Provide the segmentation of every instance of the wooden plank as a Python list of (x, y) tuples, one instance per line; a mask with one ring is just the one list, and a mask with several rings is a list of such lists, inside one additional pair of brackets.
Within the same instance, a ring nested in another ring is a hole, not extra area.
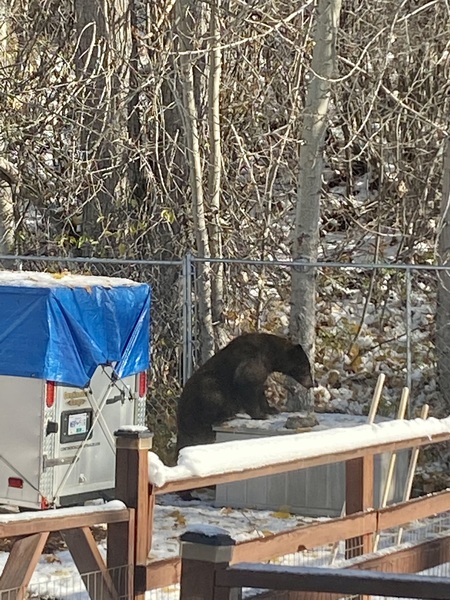
[(247, 561), (264, 561), (283, 554), (296, 552), (303, 549), (310, 549), (352, 537), (391, 528), (447, 511), (450, 506), (450, 489), (378, 510), (358, 513), (300, 527), (253, 540), (241, 542), (235, 546), (232, 563)]
[(112, 579), (108, 571), (92, 533), (88, 527), (73, 529), (69, 529), (61, 532), (79, 572), (81, 575), (92, 600), (118, 600), (118, 594), (114, 587)]
[(352, 565), (352, 568), (365, 568), (375, 570), (381, 570), (385, 572), (403, 572), (412, 573), (427, 570), (450, 561), (450, 536), (444, 536), (434, 540), (422, 542), (411, 547), (399, 550), (388, 554), (366, 558)]
[(228, 600), (232, 597), (231, 590), (224, 587), (216, 588), (216, 579), (219, 572), (226, 569), (229, 563), (216, 563), (198, 560), (183, 560), (181, 573), (180, 592), (180, 600)]
[[(414, 573), (432, 568), (450, 561), (450, 536), (420, 543), (412, 547), (368, 558), (363, 558), (343, 569), (368, 569), (373, 571), (399, 573)], [(282, 592), (271, 591), (258, 596), (258, 600), (339, 600), (343, 595), (323, 592), (289, 592), (287, 597)]]
[(417, 498), (393, 505), (387, 508), (378, 511), (379, 517), (379, 522), (378, 526), (379, 530), (383, 530), (388, 529), (437, 514), (450, 510), (450, 490), (444, 490), (444, 491)]
[[(346, 511), (347, 515), (367, 510), (373, 507), (374, 493), (374, 458), (372, 454), (371, 456), (366, 456), (346, 462)], [(372, 550), (373, 538), (373, 534), (369, 533), (346, 539), (345, 548), (345, 558), (348, 559), (359, 555), (366, 554)]]
[(148, 432), (123, 432), (119, 431), (115, 434), (117, 438), (115, 489), (116, 498), (120, 499), (129, 507), (135, 509), (134, 560), (134, 599), (145, 600), (146, 564), (151, 542), (150, 537), (149, 508), (152, 489), (149, 483), (148, 472), (149, 451), (152, 445), (152, 435)]
[(140, 533), (135, 536), (135, 558), (136, 564), (145, 564), (149, 553), (150, 545), (150, 525), (148, 521), (149, 513), (149, 499), (152, 489), (148, 481), (148, 449), (145, 445), (143, 448), (123, 447), (118, 446), (116, 453), (116, 497), (123, 501), (127, 506), (136, 510), (135, 519), (136, 530)]
[(284, 554), (293, 553), (343, 540), (347, 537), (371, 533), (376, 530), (378, 521), (376, 511), (363, 514), (357, 514), (346, 517), (334, 519), (300, 527), (253, 540), (247, 540), (236, 545), (234, 550), (232, 564), (244, 561), (264, 561)]
[(107, 536), (107, 567), (111, 575), (115, 588), (121, 598), (133, 599), (134, 585), (133, 571), (134, 567), (135, 527), (135, 511), (130, 508), (130, 517), (128, 522), (122, 523), (112, 523), (108, 525)]
[[(29, 583), (43, 550), (49, 534), (46, 532), (35, 534), (15, 540), (0, 578), (0, 599), (4, 598), (9, 600), (25, 598), (27, 587)], [(6, 590), (13, 590), (10, 595)], [(15, 594), (16, 589), (20, 590)]]
[(277, 565), (255, 565), (244, 563), (243, 564), (216, 571), (215, 576), (217, 586), (229, 589), (238, 587), (265, 588), (275, 590), (283, 590), (336, 593), (348, 595), (369, 595), (419, 598), (433, 598), (437, 600), (447, 600), (450, 596), (450, 578), (415, 575), (400, 573), (376, 573), (369, 570), (320, 568), (306, 567), (289, 567)]
[(149, 590), (162, 588), (171, 585), (179, 583), (181, 575), (181, 559), (177, 557), (167, 559), (154, 561), (150, 561), (147, 565), (146, 576), (146, 589)]
[(127, 522), (129, 518), (129, 509), (125, 508), (118, 510), (116, 509), (97, 511), (91, 513), (87, 511), (77, 515), (70, 515), (58, 516), (58, 509), (52, 512), (56, 514), (54, 516), (47, 512), (45, 517), (40, 517), (38, 513), (34, 513), (31, 520), (29, 514), (13, 515), (14, 519), (11, 519), (11, 515), (0, 515), (0, 538), (13, 537), (38, 533), (45, 531), (49, 532), (60, 531), (66, 529), (71, 529), (84, 526), (90, 526), (107, 523)]
[(364, 456), (371, 456), (387, 452), (397, 452), (402, 449), (439, 443), (450, 440), (450, 431), (429, 436), (416, 436), (401, 441), (381, 443), (375, 446), (363, 447), (337, 453), (330, 452), (317, 456), (306, 458), (300, 458), (293, 461), (242, 471), (237, 471), (203, 477), (193, 477), (171, 482), (155, 490), (155, 494), (162, 494), (225, 483), (271, 475), (317, 466), (360, 458)]
[[(271, 559), (275, 557), (317, 547), (356, 536), (374, 532), (384, 529), (406, 524), (416, 519), (420, 519), (447, 511), (450, 505), (450, 489), (375, 511), (354, 514), (304, 526), (256, 539), (238, 543), (234, 548), (232, 564), (247, 561), (257, 562)], [(147, 589), (154, 589), (177, 583), (180, 575), (180, 561), (177, 557), (158, 561), (149, 561), (147, 565)]]

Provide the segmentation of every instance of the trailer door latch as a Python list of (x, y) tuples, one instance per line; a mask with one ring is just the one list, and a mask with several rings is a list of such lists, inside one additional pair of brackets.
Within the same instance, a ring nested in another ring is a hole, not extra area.
[(54, 468), (52, 467), (58, 466), (72, 464), (76, 462), (77, 458), (75, 455), (73, 456), (61, 458), (55, 458), (51, 459), (44, 455), (43, 460), (43, 465), (44, 469), (47, 468)]

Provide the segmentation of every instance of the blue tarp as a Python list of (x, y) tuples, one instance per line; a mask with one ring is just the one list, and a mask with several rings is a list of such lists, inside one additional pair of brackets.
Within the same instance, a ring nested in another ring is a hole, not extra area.
[(106, 286), (91, 284), (95, 277), (89, 277), (90, 284), (79, 287), (75, 284), (39, 287), (39, 282), (30, 287), (23, 285), (0, 285), (0, 375), (19, 376), (48, 380), (81, 388), (86, 386), (99, 365), (112, 365), (117, 376), (123, 377), (146, 370), (149, 366), (150, 288), (147, 284)]

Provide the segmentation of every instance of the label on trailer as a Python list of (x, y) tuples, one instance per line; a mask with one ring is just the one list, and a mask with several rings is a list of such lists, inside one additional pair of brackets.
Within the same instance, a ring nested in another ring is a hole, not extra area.
[(87, 437), (92, 425), (92, 419), (93, 413), (92, 409), (81, 409), (83, 410), (65, 411), (61, 412), (61, 435), (60, 439), (61, 443), (76, 442), (85, 440)]
[(88, 414), (84, 412), (84, 413), (70, 415), (68, 421), (68, 427), (67, 434), (70, 436), (86, 433), (88, 431), (87, 427), (88, 421)]

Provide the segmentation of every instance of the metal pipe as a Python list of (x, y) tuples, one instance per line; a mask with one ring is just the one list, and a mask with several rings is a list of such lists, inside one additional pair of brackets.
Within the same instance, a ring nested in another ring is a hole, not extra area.
[(182, 269), (183, 285), (183, 364), (182, 383), (185, 384), (192, 374), (193, 358), (193, 345), (192, 314), (193, 310), (192, 297), (192, 281), (193, 257), (191, 253), (187, 252), (183, 259)]
[[(411, 296), (412, 292), (411, 269), (407, 267), (406, 274), (406, 387), (412, 392), (412, 318), (412, 313)], [(411, 419), (412, 408), (411, 405), (411, 394), (408, 404), (408, 419)]]

